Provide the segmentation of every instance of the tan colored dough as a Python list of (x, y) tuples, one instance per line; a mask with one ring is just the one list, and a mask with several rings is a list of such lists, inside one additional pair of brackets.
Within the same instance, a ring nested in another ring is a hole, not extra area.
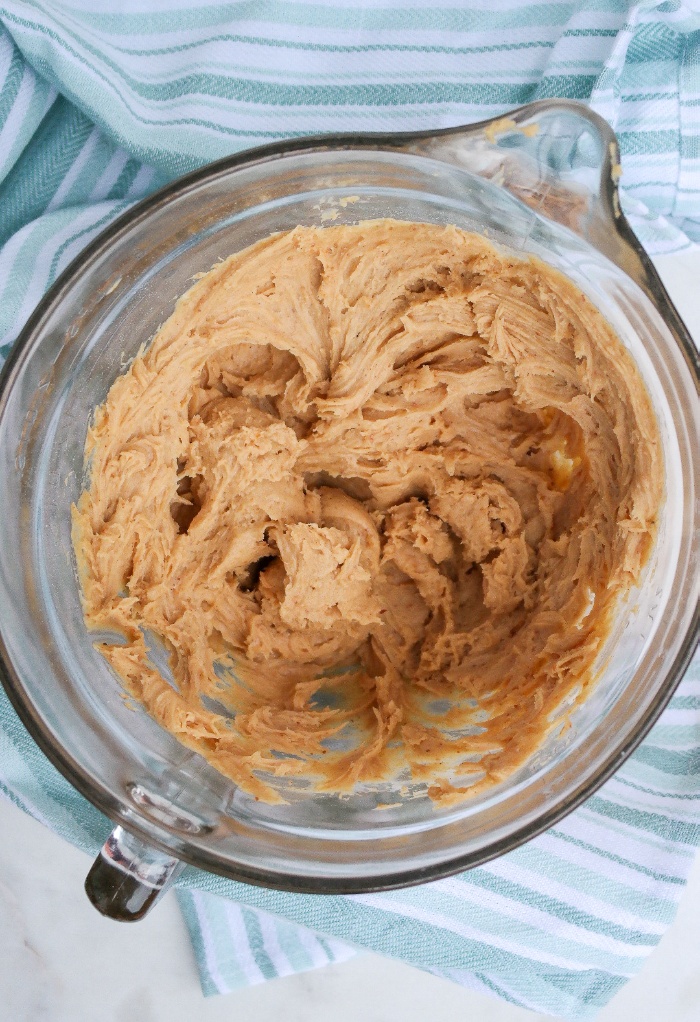
[[(662, 492), (662, 462), (656, 421), (636, 367), (605, 320), (569, 281), (536, 259), (524, 261), (456, 228), (381, 220), (350, 226), (302, 228), (268, 238), (213, 267), (180, 299), (174, 313), (98, 407), (85, 445), (91, 479), (74, 512), (74, 536), (88, 627), (117, 630), (127, 642), (100, 647), (128, 689), (157, 721), (251, 794), (270, 801), (280, 798), (274, 778), (304, 778), (315, 790), (348, 791), (356, 784), (411, 779), (439, 801), (455, 800), (509, 775), (543, 742), (553, 710), (576, 688), (585, 694), (619, 596), (636, 581), (653, 542)], [(159, 636), (169, 650), (177, 692), (149, 662), (144, 630)]]

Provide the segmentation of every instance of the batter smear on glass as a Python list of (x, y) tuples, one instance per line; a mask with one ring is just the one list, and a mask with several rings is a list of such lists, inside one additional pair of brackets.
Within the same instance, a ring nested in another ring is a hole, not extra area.
[[(620, 597), (635, 583), (652, 546), (662, 493), (662, 463), (655, 416), (638, 371), (611, 327), (573, 284), (546, 264), (497, 250), (484, 238), (453, 228), (378, 219), (353, 226), (297, 229), (262, 240), (203, 274), (97, 409), (85, 445), (90, 480), (74, 511), (74, 536), (87, 625), (122, 636), (99, 647), (128, 690), (158, 722), (253, 796), (273, 802), (298, 788), (339, 793), (394, 779), (441, 802), (455, 801), (509, 776), (541, 745), (564, 698), (584, 698)], [(154, 635), (169, 651), (172, 679), (163, 678), (148, 655)]]

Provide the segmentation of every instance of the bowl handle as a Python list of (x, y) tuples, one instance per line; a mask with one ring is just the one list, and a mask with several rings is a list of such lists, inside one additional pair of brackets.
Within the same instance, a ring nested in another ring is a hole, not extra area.
[(184, 868), (184, 863), (148, 845), (118, 825), (111, 833), (94, 862), (86, 878), (85, 891), (93, 906), (103, 915), (119, 921), (137, 921), (147, 914)]

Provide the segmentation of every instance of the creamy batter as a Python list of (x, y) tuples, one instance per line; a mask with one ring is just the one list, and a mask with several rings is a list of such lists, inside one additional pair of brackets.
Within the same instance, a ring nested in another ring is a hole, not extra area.
[[(657, 424), (637, 369), (610, 326), (572, 283), (538, 260), (524, 261), (456, 228), (380, 220), (352, 226), (301, 228), (270, 237), (218, 264), (198, 280), (96, 411), (85, 445), (90, 482), (74, 511), (74, 537), (88, 626), (122, 636), (99, 647), (128, 690), (158, 722), (254, 796), (274, 802), (286, 783), (333, 793), (394, 779), (426, 790), (435, 801), (452, 801), (507, 777), (541, 744), (563, 699), (585, 696), (618, 599), (637, 579), (653, 542), (662, 491), (662, 466)], [(163, 678), (148, 655), (154, 635), (169, 652), (172, 678)]]

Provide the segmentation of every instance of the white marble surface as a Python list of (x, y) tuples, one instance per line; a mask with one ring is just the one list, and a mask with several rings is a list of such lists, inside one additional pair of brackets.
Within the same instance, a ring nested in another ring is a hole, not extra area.
[[(473, 993), (397, 962), (366, 953), (348, 962), (214, 998), (203, 999), (187, 933), (174, 897), (170, 894), (142, 923), (127, 925), (104, 920), (89, 904), (81, 888), (90, 860), (0, 798), (0, 1022), (218, 1022), (253, 1019), (264, 1022), (361, 1022), (455, 1022), (459, 1019), (483, 1022), (531, 1022), (540, 1016)], [(700, 1019), (700, 863), (698, 859), (675, 921), (641, 971), (598, 1016), (599, 1022), (696, 1022)], [(695, 338), (700, 338), (700, 253), (658, 259), (659, 270)]]
[[(136, 924), (119, 924), (100, 917), (81, 890), (90, 859), (0, 798), (0, 1021), (9, 1022), (249, 1022), (396, 1022), (467, 1022), (529, 1022), (547, 1018), (466, 990), (401, 963), (367, 953), (347, 962), (213, 998), (202, 997), (189, 939), (174, 896), (169, 893), (147, 918)], [(600, 1022), (699, 1022), (700, 1008), (700, 862), (698, 858), (676, 920), (640, 972), (597, 1017)]]

